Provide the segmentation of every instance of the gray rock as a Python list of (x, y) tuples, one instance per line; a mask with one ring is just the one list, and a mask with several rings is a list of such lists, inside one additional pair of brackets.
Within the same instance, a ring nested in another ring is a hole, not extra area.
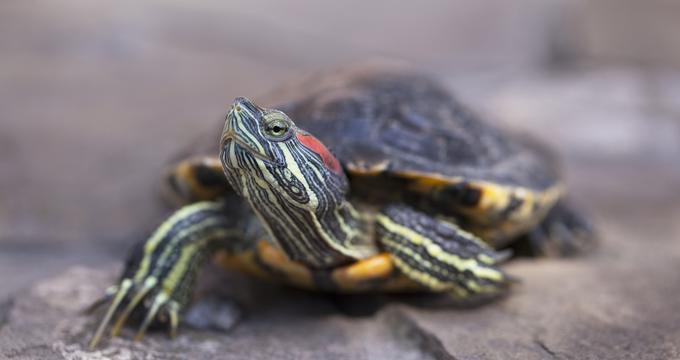
[[(246, 314), (238, 326), (228, 332), (200, 331), (183, 327), (176, 341), (170, 341), (163, 331), (154, 332), (139, 344), (130, 341), (134, 328), (127, 329), (122, 336), (105, 342), (100, 350), (86, 351), (86, 344), (95, 327), (96, 317), (80, 315), (80, 311), (96, 298), (115, 277), (116, 269), (74, 267), (63, 273), (42, 281), (0, 306), (0, 358), (127, 359), (225, 359), (312, 359), (317, 358), (346, 359), (453, 359), (667, 359), (680, 357), (680, 284), (677, 280), (680, 261), (680, 226), (676, 220), (680, 214), (677, 200), (670, 205), (652, 201), (632, 202), (640, 194), (616, 193), (620, 187), (612, 187), (608, 193), (593, 195), (590, 210), (595, 213), (602, 240), (601, 248), (592, 255), (577, 259), (513, 260), (507, 267), (508, 271), (522, 280), (506, 299), (476, 308), (458, 308), (439, 298), (423, 296), (394, 297), (376, 296), (336, 297), (305, 292), (247, 279), (209, 267), (198, 293), (230, 297), (242, 305)], [(608, 178), (635, 187), (648, 182), (653, 176), (628, 171), (628, 177)], [(680, 181), (671, 188), (656, 184), (645, 188), (651, 200), (660, 194), (670, 196)], [(629, 201), (627, 207), (612, 207), (600, 197), (619, 197), (617, 203)], [(595, 170), (590, 176), (596, 179), (602, 175)], [(616, 174), (617, 169), (598, 170)]]

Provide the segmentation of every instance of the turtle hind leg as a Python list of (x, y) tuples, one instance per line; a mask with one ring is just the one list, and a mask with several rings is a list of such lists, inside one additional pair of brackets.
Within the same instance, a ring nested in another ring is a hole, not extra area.
[(231, 189), (224, 175), (221, 163), (218, 158), (208, 157), (193, 157), (181, 161), (174, 165), (165, 178), (162, 189), (162, 195), (169, 202), (176, 205), (184, 205), (199, 201), (212, 200), (229, 193)]
[(198, 272), (204, 263), (215, 250), (228, 247), (226, 244), (237, 245), (243, 238), (242, 221), (238, 204), (227, 204), (221, 201), (205, 201), (186, 206), (180, 209), (158, 227), (150, 237), (141, 243), (134, 246), (129, 256), (118, 284), (109, 289), (103, 300), (96, 301), (94, 308), (109, 303), (108, 308), (89, 344), (89, 348), (95, 348), (112, 322), (111, 335), (116, 337), (129, 318), (134, 317), (143, 318), (135, 339), (141, 339), (150, 325), (158, 320), (169, 324), (171, 337), (176, 334), (181, 313), (191, 301)]
[(396, 267), (408, 277), (433, 291), (450, 293), (458, 299), (468, 301), (483, 300), (503, 294), (513, 280), (496, 266), (507, 258), (510, 254), (495, 251), (475, 236), (465, 231), (454, 224), (436, 219), (405, 206), (397, 205), (387, 207), (377, 217), (377, 225), (376, 230), (379, 243), (392, 255)]
[(516, 241), (512, 246), (513, 251), (518, 255), (531, 256), (568, 257), (586, 253), (594, 249), (597, 237), (593, 226), (567, 203), (560, 201), (550, 210), (546, 216), (536, 227)]

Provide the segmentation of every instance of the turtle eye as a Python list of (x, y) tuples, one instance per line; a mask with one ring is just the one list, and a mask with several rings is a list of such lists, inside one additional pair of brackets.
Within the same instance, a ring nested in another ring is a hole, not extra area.
[(290, 127), (290, 123), (284, 119), (277, 117), (265, 122), (264, 131), (267, 136), (272, 138), (272, 140), (281, 140), (285, 138), (289, 133)]
[(273, 137), (281, 137), (286, 134), (289, 128), (288, 124), (283, 121), (279, 120), (276, 120), (265, 125), (265, 132), (269, 135)]

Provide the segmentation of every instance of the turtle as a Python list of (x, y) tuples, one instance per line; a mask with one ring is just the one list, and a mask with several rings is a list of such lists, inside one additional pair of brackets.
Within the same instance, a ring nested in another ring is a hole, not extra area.
[(551, 150), (535, 139), (489, 123), (456, 99), (441, 83), (423, 72), (399, 70), (351, 70), (318, 75), (301, 84), (297, 91), (286, 90), (290, 100), (265, 108), (244, 97), (236, 98), (227, 111), (220, 140), (206, 141), (191, 154), (175, 163), (164, 180), (179, 208), (131, 250), (120, 278), (90, 310), (109, 304), (89, 344), (95, 348), (112, 321), (111, 336), (117, 335), (132, 313), (142, 320), (135, 339), (141, 339), (151, 323), (166, 323), (174, 338), (181, 317), (192, 304), (192, 295), (199, 271), (209, 258), (225, 268), (306, 289), (335, 293), (402, 292), (415, 291), (449, 294), (453, 299), (472, 300), (505, 295), (515, 281), (500, 265), (515, 251), (534, 255), (567, 256), (592, 250), (595, 236), (589, 221), (568, 202), (558, 160)]

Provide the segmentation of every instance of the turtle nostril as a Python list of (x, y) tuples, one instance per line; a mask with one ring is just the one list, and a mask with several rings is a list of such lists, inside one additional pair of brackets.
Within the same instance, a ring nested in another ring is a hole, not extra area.
[(261, 113), (263, 109), (262, 109), (254, 103), (249, 99), (245, 97), (237, 97), (234, 101), (233, 105), (236, 111), (239, 112), (243, 111), (247, 111), (253, 114)]
[(234, 104), (233, 102), (235, 108), (238, 109), (243, 108), (241, 107), (246, 107), (246, 104), (250, 103), (250, 100), (244, 97), (237, 97), (236, 99), (235, 97)]

